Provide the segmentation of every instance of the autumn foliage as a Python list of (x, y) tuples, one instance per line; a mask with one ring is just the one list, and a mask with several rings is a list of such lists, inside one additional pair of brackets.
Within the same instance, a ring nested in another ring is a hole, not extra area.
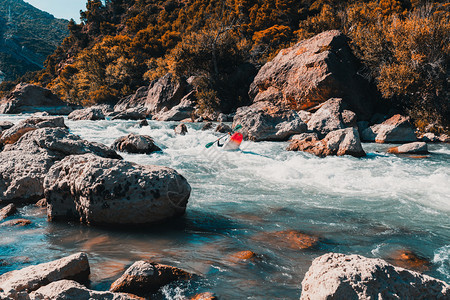
[(418, 0), (382, 0), (376, 1), (306, 0), (109, 0), (104, 4), (99, 0), (88, 0), (86, 11), (82, 12), (82, 24), (69, 23), (71, 34), (46, 62), (46, 68), (35, 77), (35, 81), (52, 89), (67, 101), (85, 104), (104, 102), (113, 102), (168, 72), (187, 78), (193, 76), (200, 111), (220, 110), (228, 112), (248, 102), (248, 87), (257, 70), (281, 49), (326, 30), (339, 29), (352, 38), (352, 47), (365, 66), (360, 71), (378, 87), (379, 92), (387, 103), (410, 114), (422, 126), (432, 123), (448, 126), (450, 117), (448, 83), (450, 5), (443, 1), (434, 3)]

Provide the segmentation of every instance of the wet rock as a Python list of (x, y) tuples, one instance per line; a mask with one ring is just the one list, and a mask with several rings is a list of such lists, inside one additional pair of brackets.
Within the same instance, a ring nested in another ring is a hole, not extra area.
[(115, 111), (121, 111), (138, 106), (144, 107), (150, 114), (157, 114), (164, 108), (171, 110), (174, 106), (179, 105), (181, 101), (190, 91), (189, 85), (183, 80), (178, 80), (171, 74), (169, 73), (164, 76), (151, 82), (149, 86), (140, 88), (135, 94), (127, 97), (120, 100), (114, 108)]
[(350, 155), (356, 157), (363, 157), (366, 155), (362, 147), (358, 132), (356, 128), (346, 128), (328, 133), (324, 139), (320, 140), (311, 135), (305, 135), (301, 137), (304, 139), (293, 139), (291, 143), (287, 148), (288, 151), (301, 151), (311, 153), (317, 156), (322, 157), (333, 155), (341, 156), (346, 155)]
[(35, 291), (30, 294), (30, 300), (57, 299), (74, 299), (80, 300), (84, 299), (101, 300), (128, 300), (130, 299), (143, 300), (145, 299), (134, 295), (123, 293), (114, 293), (106, 291), (97, 291), (91, 290), (82, 285), (75, 281), (71, 280), (59, 280), (42, 287)]
[(323, 138), (329, 133), (336, 130), (343, 129), (349, 127), (356, 127), (356, 114), (351, 111), (347, 109), (348, 107), (343, 101), (342, 99), (336, 98), (332, 98), (325, 102), (318, 111), (313, 114), (310, 119), (308, 123), (308, 130), (318, 133), (319, 138)]
[(397, 114), (380, 124), (374, 125), (370, 127), (363, 131), (362, 138), (363, 141), (382, 143), (404, 143), (415, 142), (417, 139), (414, 128), (412, 126), (409, 121), (409, 118)]
[(229, 256), (229, 260), (233, 262), (238, 262), (252, 260), (256, 259), (258, 257), (257, 254), (252, 251), (248, 250), (244, 250), (246, 251), (241, 251), (234, 253), (233, 254)]
[(353, 54), (348, 44), (348, 38), (337, 30), (323, 32), (309, 39), (303, 40), (291, 47), (280, 51), (276, 57), (261, 68), (250, 87), (249, 95), (255, 102), (266, 101), (278, 106), (293, 107), (297, 110), (306, 110), (324, 102), (331, 98), (344, 98), (351, 108), (362, 120), (370, 118), (373, 110), (373, 93), (368, 81), (358, 74), (360, 63)]
[(30, 220), (26, 219), (14, 219), (12, 220), (6, 221), (0, 224), (0, 227), (9, 227), (16, 226), (20, 227), (28, 225), (32, 223)]
[(68, 155), (75, 154), (95, 153), (97, 155), (112, 158), (121, 158), (115, 151), (110, 149), (104, 145), (83, 140), (78, 136), (69, 133), (67, 129), (59, 128), (40, 128), (25, 134), (14, 144), (10, 145), (6, 145), (4, 150), (0, 154), (0, 190), (0, 200), (7, 202), (21, 203), (26, 202), (35, 202), (43, 197), (43, 179), (52, 165), (57, 161)]
[(429, 270), (431, 265), (430, 261), (424, 258), (419, 256), (410, 250), (406, 250), (398, 250), (394, 252), (389, 256), (387, 260), (394, 265), (397, 266), (422, 272)]
[(177, 125), (174, 129), (175, 134), (184, 135), (189, 132), (188, 131), (187, 126), (185, 124), (181, 123), (182, 124)]
[(372, 259), (357, 255), (347, 255), (336, 253), (328, 253), (315, 259), (305, 276), (302, 285), (301, 300), (324, 299), (450, 299), (450, 286), (444, 282), (426, 275), (398, 267), (396, 267), (380, 259)]
[(12, 203), (9, 204), (1, 209), (0, 210), (0, 221), (5, 219), (10, 216), (16, 213), (17, 211), (17, 210), (16, 206)]
[(217, 118), (217, 122), (221, 123), (228, 122), (232, 122), (233, 120), (234, 115), (232, 114), (228, 114), (220, 113), (218, 117)]
[(234, 128), (238, 125), (242, 125), (243, 127), (240, 131), (243, 135), (245, 139), (256, 141), (282, 141), (287, 140), (290, 136), (306, 132), (307, 128), (306, 124), (303, 122), (298, 112), (288, 109), (283, 109), (264, 102), (259, 102), (250, 106), (237, 108), (238, 109), (234, 118), (232, 127)]
[(26, 297), (26, 294), (39, 289), (41, 287), (53, 282), (64, 279), (69, 279), (81, 282), (87, 282), (90, 271), (87, 255), (81, 252), (64, 258), (50, 262), (32, 266), (6, 273), (0, 276), (0, 298), (15, 299), (21, 299), (22, 297)]
[(211, 122), (206, 122), (203, 126), (201, 130), (203, 131), (211, 129), (213, 127), (213, 123)]
[(75, 121), (80, 120), (93, 120), (91, 121), (100, 120), (105, 120), (105, 116), (102, 109), (101, 109), (97, 107), (91, 107), (83, 109), (73, 111), (73, 112), (68, 115), (68, 118)]
[(254, 239), (261, 242), (276, 246), (282, 248), (286, 248), (294, 250), (302, 250), (314, 248), (319, 244), (320, 240), (318, 236), (306, 234), (295, 230), (285, 230), (283, 231), (271, 232), (262, 234), (255, 237)]
[(218, 300), (218, 299), (213, 293), (209, 292), (203, 292), (205, 293), (198, 294), (191, 298), (191, 300)]
[(225, 124), (220, 123), (215, 129), (215, 132), (226, 133), (232, 132), (234, 130), (231, 127)]
[(195, 92), (193, 91), (181, 99), (180, 103), (172, 108), (167, 110), (167, 108), (162, 108), (158, 114), (154, 115), (153, 119), (160, 121), (181, 121), (185, 119), (191, 118), (191, 117), (195, 110)]
[(427, 144), (424, 142), (416, 142), (412, 143), (405, 144), (396, 147), (392, 147), (388, 149), (388, 153), (399, 154), (425, 154), (429, 153), (428, 150)]
[(9, 114), (30, 113), (44, 111), (48, 112), (54, 115), (66, 115), (73, 111), (73, 107), (62, 101), (48, 89), (38, 86), (24, 83), (20, 83), (15, 88), (15, 89), (0, 100), (0, 114)]
[(75, 220), (91, 224), (123, 224), (127, 225), (138, 224), (147, 224), (164, 221), (170, 218), (184, 214), (191, 189), (186, 179), (174, 170), (169, 168), (157, 166), (144, 166), (124, 161), (103, 158), (90, 154), (67, 157), (53, 165), (44, 180), (45, 197), (48, 203), (47, 213), (49, 221), (64, 220)]
[(175, 267), (144, 261), (137, 261), (125, 271), (125, 273), (111, 285), (110, 291), (115, 292), (123, 292), (130, 293), (141, 296), (146, 296), (150, 293), (155, 292), (163, 286), (168, 284), (173, 281), (190, 279), (193, 275), (183, 270)]
[(0, 143), (5, 144), (13, 144), (21, 137), (26, 133), (40, 128), (57, 128), (59, 127), (63, 128), (67, 128), (64, 122), (64, 117), (32, 117), (25, 120), (19, 122), (19, 123), (4, 131), (2, 133), (0, 137)]
[(151, 137), (146, 135), (136, 135), (131, 133), (126, 136), (118, 138), (113, 144), (112, 148), (118, 151), (132, 153), (149, 154), (158, 151), (162, 150), (156, 145)]
[(38, 207), (45, 208), (47, 207), (47, 200), (44, 198), (43, 198), (37, 202), (36, 203), (35, 205)]
[(146, 119), (139, 121), (138, 124), (139, 127), (149, 126), (149, 124), (147, 120), (148, 119)]
[(133, 108), (130, 108), (124, 111), (119, 112), (119, 113), (111, 118), (111, 120), (139, 120), (146, 119), (147, 115), (148, 115), (147, 110), (146, 108), (142, 107), (137, 107)]

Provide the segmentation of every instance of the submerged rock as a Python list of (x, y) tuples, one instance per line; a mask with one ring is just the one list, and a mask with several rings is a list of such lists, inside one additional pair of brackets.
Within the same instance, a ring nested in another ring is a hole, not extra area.
[(291, 144), (287, 148), (288, 151), (301, 151), (311, 153), (321, 157), (332, 155), (342, 156), (345, 155), (350, 155), (356, 157), (364, 157), (366, 154), (362, 147), (358, 132), (356, 128), (347, 128), (344, 129), (333, 131), (327, 134), (325, 138), (321, 140), (316, 139), (314, 135), (305, 135), (292, 140)]
[(225, 124), (221, 123), (215, 128), (215, 132), (226, 133), (232, 132), (234, 130), (229, 126)]
[(254, 260), (259, 257), (258, 256), (258, 255), (252, 251), (248, 250), (244, 250), (246, 251), (241, 251), (234, 253), (229, 256), (228, 260), (235, 263), (245, 261)]
[(124, 225), (145, 224), (160, 222), (184, 214), (190, 193), (191, 188), (186, 179), (174, 170), (169, 168), (157, 166), (144, 166), (124, 161), (103, 158), (90, 154), (67, 157), (53, 166), (49, 171), (44, 181), (45, 194), (48, 204), (48, 217), (49, 221), (64, 220), (74, 220), (92, 224), (120, 224)]
[(16, 206), (12, 203), (9, 204), (1, 209), (0, 210), (0, 221), (5, 219), (10, 216), (14, 214), (17, 210)]
[(362, 119), (369, 119), (373, 110), (373, 93), (368, 81), (358, 74), (360, 63), (354, 55), (348, 44), (349, 38), (336, 30), (329, 30), (321, 33), (309, 39), (303, 40), (289, 48), (281, 50), (275, 58), (264, 65), (259, 71), (250, 87), (249, 95), (254, 102), (265, 101), (270, 102), (275, 105), (294, 108), (296, 110), (305, 110), (316, 106), (334, 97), (343, 98), (348, 102), (352, 110)]
[(30, 225), (32, 222), (30, 220), (26, 219), (15, 219), (7, 221), (6, 221), (0, 224), (1, 227), (8, 227), (17, 226), (21, 227), (23, 226)]
[(394, 266), (380, 259), (374, 259), (368, 258), (358, 255), (347, 255), (336, 253), (328, 253), (315, 259), (305, 276), (302, 282), (301, 300), (332, 299), (450, 299), (450, 286), (443, 281), (409, 270)]
[(40, 128), (56, 128), (60, 127), (63, 128), (67, 128), (64, 122), (64, 117), (47, 117), (32, 117), (19, 122), (19, 123), (2, 132), (0, 139), (0, 143), (5, 144), (13, 144), (21, 137), (26, 133)]
[(162, 150), (156, 145), (151, 137), (146, 135), (136, 135), (131, 133), (126, 136), (119, 138), (113, 143), (112, 148), (119, 151), (124, 152), (132, 153), (149, 154), (158, 151)]
[(42, 287), (35, 291), (30, 294), (30, 300), (57, 299), (66, 299), (81, 300), (85, 299), (94, 300), (128, 300), (132, 299), (141, 300), (145, 299), (134, 295), (123, 293), (114, 293), (106, 291), (97, 291), (91, 290), (82, 285), (75, 281), (71, 280), (59, 280)]
[(211, 122), (206, 122), (202, 127), (201, 131), (202, 130), (203, 131), (211, 129), (213, 127), (213, 123)]
[(83, 109), (73, 111), (73, 112), (68, 115), (68, 118), (75, 121), (78, 120), (94, 120), (92, 121), (99, 120), (105, 120), (105, 116), (103, 111), (101, 108), (95, 107), (91, 107)]
[(295, 230), (285, 230), (283, 231), (271, 232), (260, 234), (254, 237), (255, 240), (272, 245), (278, 247), (283, 248), (287, 248), (293, 250), (302, 250), (314, 248), (318, 245), (320, 240), (318, 236), (306, 234)]
[(400, 267), (414, 270), (423, 272), (429, 270), (431, 264), (430, 261), (422, 257), (420, 257), (412, 251), (403, 249), (399, 250), (393, 252), (387, 259), (392, 264)]
[(0, 172), (2, 175), (0, 178), (0, 200), (7, 202), (21, 203), (24, 202), (33, 202), (42, 198), (44, 194), (43, 185), (44, 178), (51, 166), (57, 161), (69, 155), (76, 154), (95, 153), (96, 155), (113, 158), (121, 158), (115, 151), (110, 149), (104, 145), (83, 140), (78, 136), (69, 133), (67, 129), (61, 128), (40, 128), (24, 134), (15, 144), (10, 145), (6, 145), (4, 150), (0, 154)]
[(298, 112), (288, 109), (282, 109), (267, 103), (259, 102), (247, 107), (239, 107), (233, 121), (233, 129), (238, 125), (242, 125), (244, 127), (239, 131), (243, 134), (244, 138), (255, 141), (286, 141), (290, 136), (306, 132), (307, 126), (302, 120)]
[(392, 147), (388, 149), (388, 153), (399, 154), (425, 154), (429, 153), (428, 150), (427, 144), (424, 142), (413, 142), (415, 143), (410, 143), (395, 147)]
[(163, 286), (168, 284), (173, 281), (190, 279), (193, 275), (183, 270), (175, 267), (144, 261), (137, 261), (125, 271), (125, 273), (111, 285), (110, 291), (115, 292), (123, 292), (135, 294), (141, 296), (146, 296), (150, 293), (155, 292)]
[(418, 141), (414, 129), (409, 121), (409, 118), (397, 114), (380, 124), (374, 125), (364, 130), (362, 136), (363, 141), (382, 143), (406, 143)]
[(189, 132), (188, 131), (187, 126), (185, 124), (181, 123), (182, 124), (177, 125), (174, 129), (175, 134), (184, 135)]
[(20, 299), (27, 296), (27, 294), (40, 288), (52, 282), (64, 279), (70, 279), (82, 282), (87, 282), (90, 271), (87, 255), (81, 252), (64, 258), (50, 262), (32, 266), (17, 270), (8, 272), (0, 276), (0, 298), (5, 299)]
[(353, 112), (347, 109), (349, 107), (339, 98), (332, 98), (325, 102), (318, 111), (313, 114), (308, 122), (308, 130), (315, 132), (319, 135), (319, 138), (323, 138), (329, 133), (336, 130), (343, 129), (349, 127), (356, 127), (356, 114)]
[(138, 125), (140, 127), (149, 126), (149, 124), (147, 120), (148, 119), (144, 119), (140, 121), (139, 120)]
[(218, 300), (218, 299), (213, 293), (209, 292), (203, 292), (205, 293), (198, 294), (191, 298), (191, 300)]

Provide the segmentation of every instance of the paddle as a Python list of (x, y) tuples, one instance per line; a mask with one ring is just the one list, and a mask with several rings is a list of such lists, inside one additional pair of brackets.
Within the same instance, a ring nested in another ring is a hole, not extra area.
[[(206, 148), (210, 148), (213, 145), (218, 141), (227, 136), (229, 135), (227, 134), (226, 134), (222, 136), (216, 140), (205, 145)], [(231, 131), (234, 132), (242, 128), (242, 125), (238, 125)]]

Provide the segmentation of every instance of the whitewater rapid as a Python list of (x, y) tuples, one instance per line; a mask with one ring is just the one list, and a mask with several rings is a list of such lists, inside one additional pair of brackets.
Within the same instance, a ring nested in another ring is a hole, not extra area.
[[(409, 249), (432, 261), (432, 268), (426, 273), (450, 283), (450, 146), (443, 144), (429, 144), (431, 154), (427, 159), (386, 154), (386, 149), (392, 145), (363, 144), (367, 158), (339, 157), (318, 158), (306, 153), (285, 151), (287, 142), (243, 142), (239, 152), (224, 152), (214, 147), (206, 149), (204, 145), (216, 139), (221, 134), (201, 130), (202, 124), (187, 124), (189, 133), (184, 136), (175, 135), (173, 129), (177, 123), (149, 121), (150, 126), (140, 128), (135, 121), (65, 121), (71, 132), (85, 139), (111, 145), (116, 138), (131, 133), (151, 135), (163, 151), (149, 155), (120, 154), (127, 160), (142, 164), (152, 164), (172, 167), (186, 177), (192, 188), (186, 215), (181, 223), (148, 232), (111, 231), (74, 224), (48, 224), (43, 213), (33, 208), (25, 208), (20, 211), (24, 217), (32, 218), (36, 225), (30, 230), (10, 229), (2, 234), (0, 245), (0, 259), (22, 256), (28, 256), (28, 263), (46, 261), (77, 250), (88, 251), (93, 269), (93, 285), (98, 288), (106, 288), (120, 268), (138, 258), (147, 257), (203, 274), (203, 281), (179, 287), (166, 287), (162, 294), (162, 298), (177, 299), (193, 291), (212, 290), (225, 299), (243, 297), (258, 299), (281, 298), (299, 298), (301, 281), (313, 258), (329, 251), (360, 254), (371, 257), (387, 258), (395, 249)], [(320, 249), (313, 251), (293, 251), (258, 242), (253, 237), (264, 232), (291, 229), (318, 235), (324, 240)], [(229, 265), (224, 259), (227, 254), (241, 250), (251, 250), (264, 256), (264, 261), (244, 266)], [(0, 267), (0, 273), (28, 264), (19, 262), (9, 267)], [(0, 120), (18, 121), (25, 116), (0, 116)], [(109, 271), (108, 276), (102, 274), (101, 267)], [(23, 253), (33, 248), (36, 254)]]

